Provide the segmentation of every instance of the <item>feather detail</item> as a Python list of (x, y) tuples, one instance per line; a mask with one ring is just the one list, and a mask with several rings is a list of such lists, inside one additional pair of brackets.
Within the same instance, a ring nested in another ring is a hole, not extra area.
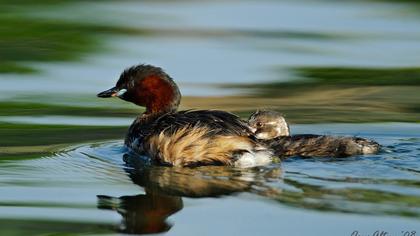
[(175, 166), (192, 166), (198, 163), (201, 165), (233, 165), (236, 160), (236, 153), (251, 152), (259, 145), (248, 137), (217, 135), (207, 135), (212, 132), (208, 127), (202, 127), (197, 125), (192, 127), (186, 126), (173, 132), (168, 129), (161, 132), (159, 134), (153, 135), (144, 142), (143, 149), (152, 159), (162, 164), (169, 164)]

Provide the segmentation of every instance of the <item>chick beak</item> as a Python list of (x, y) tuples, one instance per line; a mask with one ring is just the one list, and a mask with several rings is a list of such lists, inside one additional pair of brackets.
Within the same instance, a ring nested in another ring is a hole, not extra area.
[(97, 96), (102, 98), (115, 97), (117, 96), (118, 97), (124, 94), (124, 93), (128, 91), (125, 89), (119, 89), (115, 87), (112, 88), (107, 90), (99, 93)]
[(251, 126), (248, 126), (251, 131), (251, 132), (255, 133), (257, 130), (258, 129)]

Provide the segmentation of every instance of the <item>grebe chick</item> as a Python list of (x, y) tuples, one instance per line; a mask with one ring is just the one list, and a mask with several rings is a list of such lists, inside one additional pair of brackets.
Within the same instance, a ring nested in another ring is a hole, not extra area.
[(250, 116), (249, 120), (249, 124), (254, 131), (257, 138), (262, 139), (262, 142), (272, 149), (276, 155), (281, 157), (290, 156), (317, 157), (324, 157), (328, 156), (337, 157), (344, 157), (365, 154), (374, 154), (378, 152), (381, 146), (375, 141), (357, 137), (341, 137), (325, 135), (318, 135), (308, 134), (294, 135), (290, 136), (290, 130), (289, 126), (282, 115), (280, 113), (273, 111), (257, 111)]
[(281, 136), (290, 136), (290, 130), (289, 125), (281, 114), (275, 111), (267, 110), (258, 110), (249, 116), (248, 122), (255, 135), (259, 139), (265, 139), (263, 140), (272, 139)]
[(126, 69), (121, 75), (115, 87), (100, 93), (96, 96), (105, 98), (110, 97), (116, 97), (146, 108), (145, 112), (136, 118), (130, 127), (125, 139), (125, 145), (134, 152), (149, 157), (151, 162), (160, 165), (188, 167), (203, 165), (225, 165), (245, 167), (267, 164), (271, 161), (272, 153), (258, 142), (247, 123), (231, 113), (213, 110), (199, 110), (177, 111), (181, 98), (180, 91), (172, 78), (159, 67), (148, 65), (138, 65)]

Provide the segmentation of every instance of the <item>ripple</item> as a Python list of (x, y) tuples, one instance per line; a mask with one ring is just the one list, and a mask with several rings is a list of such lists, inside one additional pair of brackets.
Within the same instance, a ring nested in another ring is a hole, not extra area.
[(59, 152), (53, 153), (52, 155), (30, 160), (21, 161), (17, 163), (9, 162), (4, 164), (0, 174), (4, 176), (10, 176), (3, 184), (15, 185), (46, 186), (53, 186), (84, 185), (98, 183), (102, 183), (106, 184), (111, 182), (124, 183), (131, 183), (124, 171), (122, 167), (124, 163), (121, 158), (124, 152), (122, 142), (116, 142), (96, 143), (74, 146), (70, 147)]
[[(0, 210), (24, 209), (21, 213), (7, 216), (16, 219), (30, 219), (40, 211), (51, 209), (50, 213), (57, 212), (81, 212), (89, 212), (86, 222), (95, 222), (95, 212), (117, 213), (123, 220), (117, 226), (117, 231), (122, 233), (143, 232), (151, 225), (147, 219), (152, 215), (159, 215), (157, 224), (165, 228), (170, 228), (167, 218), (184, 208), (183, 202), (202, 197), (206, 203), (208, 198), (228, 197), (238, 200), (256, 196), (258, 201), (269, 202), (282, 206), (319, 212), (349, 213), (363, 215), (394, 216), (416, 218), (420, 217), (419, 141), (417, 138), (401, 138), (401, 135), (394, 136), (387, 134), (386, 139), (388, 145), (378, 155), (357, 156), (349, 158), (290, 158), (281, 163), (274, 163), (268, 166), (243, 169), (219, 166), (211, 166), (192, 168), (182, 168), (151, 166), (141, 158), (128, 152), (121, 141), (114, 141), (79, 144), (39, 158), (24, 160), (9, 160), (0, 162), (0, 175), (2, 179), (0, 186)], [(377, 135), (371, 137), (380, 141), (385, 137)]]

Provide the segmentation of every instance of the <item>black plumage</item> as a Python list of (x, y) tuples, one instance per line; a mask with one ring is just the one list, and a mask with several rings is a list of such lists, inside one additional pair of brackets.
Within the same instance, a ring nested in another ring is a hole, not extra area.
[(169, 134), (173, 134), (185, 127), (203, 127), (208, 128), (209, 132), (205, 135), (209, 136), (218, 135), (251, 137), (249, 138), (254, 139), (254, 133), (249, 128), (246, 122), (242, 120), (237, 116), (228, 112), (216, 110), (183, 110), (185, 111), (174, 112), (170, 112), (162, 114), (140, 115), (133, 123), (130, 127), (125, 140), (125, 144), (129, 146), (134, 142), (142, 142), (149, 137), (153, 135), (157, 135), (163, 132)]
[(377, 142), (363, 138), (357, 137), (339, 137), (326, 135), (300, 134), (302, 135), (282, 136), (267, 140), (260, 140), (260, 142), (273, 151), (276, 156), (284, 158), (291, 156), (314, 157), (346, 157), (355, 155), (370, 154), (374, 154), (379, 150), (380, 146)]

